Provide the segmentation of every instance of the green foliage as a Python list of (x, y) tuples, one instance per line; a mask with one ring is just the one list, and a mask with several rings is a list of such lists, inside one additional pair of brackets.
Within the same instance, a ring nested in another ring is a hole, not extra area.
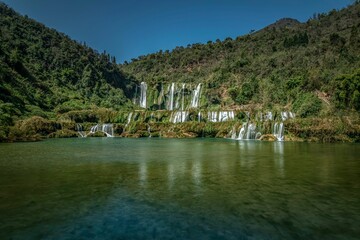
[(34, 116), (27, 119), (20, 121), (16, 122), (15, 126), (14, 126), (10, 128), (9, 137), (10, 139), (18, 141), (23, 140), (38, 140), (46, 136), (55, 131), (56, 131), (57, 127), (58, 127), (56, 123), (37, 116)]
[[(360, 19), (360, 4), (355, 4), (344, 9), (326, 14), (318, 14), (304, 24), (292, 19), (284, 19), (280, 21), (254, 33), (232, 39), (210, 41), (206, 44), (193, 44), (186, 47), (178, 47), (171, 51), (161, 51), (134, 59), (132, 62), (121, 65), (122, 71), (140, 81), (144, 81), (151, 84), (178, 82), (204, 83), (202, 103), (205, 108), (227, 107), (231, 108), (236, 105), (255, 104), (271, 108), (275, 105), (290, 106), (299, 99), (306, 99), (308, 95), (318, 90), (330, 95), (329, 81), (336, 76), (349, 73), (360, 67), (360, 37), (359, 33)], [(357, 93), (353, 95), (356, 100)]]
[(339, 46), (341, 47), (345, 45), (346, 41), (343, 37), (340, 36), (336, 33), (334, 33), (330, 35), (329, 39), (331, 44), (334, 45)]
[[(78, 110), (94, 106), (120, 109), (129, 105), (136, 83), (131, 77), (126, 77), (120, 70), (113, 57), (106, 53), (99, 53), (85, 45), (72, 40), (67, 36), (26, 17), (21, 16), (1, 2), (0, 5), (0, 102), (6, 104), (12, 104), (12, 114), (7, 110), (2, 115), (1, 124), (9, 125), (13, 123), (13, 118), (24, 116), (38, 115), (46, 118), (52, 112), (62, 113), (73, 110)], [(5, 110), (0, 106), (1, 111)]]
[(253, 82), (246, 82), (240, 87), (234, 87), (229, 89), (228, 92), (231, 98), (235, 103), (240, 104), (245, 104), (252, 100), (255, 94), (257, 93), (258, 89), (258, 85), (256, 80), (251, 81)]
[(306, 32), (304, 33), (300, 33), (293, 35), (295, 36), (289, 37), (285, 37), (283, 44), (285, 48), (288, 48), (296, 46), (305, 46), (309, 43), (309, 39), (307, 34)]
[(344, 75), (337, 78), (332, 83), (335, 90), (334, 95), (334, 99), (337, 106), (338, 107), (345, 109), (354, 109), (358, 111), (360, 111), (360, 70), (358, 70), (358, 71), (351, 75)]
[(303, 94), (299, 94), (298, 98), (295, 101), (293, 105), (293, 109), (294, 109), (297, 115), (304, 118), (312, 116), (317, 116), (321, 110), (322, 104), (321, 100), (316, 97), (313, 93), (307, 93)]
[[(0, 3), (0, 140), (12, 135), (15, 139), (24, 134), (28, 136), (36, 136), (38, 130), (42, 137), (51, 130), (55, 136), (71, 135), (73, 130), (60, 132), (50, 119), (58, 118), (68, 122), (126, 122), (127, 116), (114, 110), (125, 110), (133, 107), (130, 101), (137, 93), (137, 87), (141, 81), (147, 82), (150, 89), (157, 89), (148, 93), (149, 109), (164, 109), (164, 105), (158, 102), (161, 87), (174, 82), (195, 85), (202, 82), (201, 106), (208, 109), (237, 108), (241, 105), (252, 105), (271, 109), (292, 106), (294, 111), (301, 117), (317, 116), (325, 105), (313, 92), (323, 91), (325, 96), (334, 96), (328, 104), (339, 109), (360, 109), (359, 73), (347, 75), (360, 68), (360, 37), (359, 33), (360, 19), (360, 4), (355, 3), (347, 8), (327, 14), (319, 14), (304, 24), (292, 19), (285, 19), (261, 30), (233, 39), (210, 41), (206, 44), (190, 44), (186, 47), (179, 46), (172, 50), (161, 51), (136, 58), (129, 63), (118, 66), (114, 58), (105, 52), (101, 54), (83, 44), (74, 41), (65, 35), (27, 18), (21, 16), (5, 5)], [(208, 123), (201, 135), (212, 136), (216, 134), (215, 126)], [(133, 117), (150, 123), (149, 117), (138, 114)], [(159, 122), (169, 118), (169, 112), (158, 116)], [(27, 122), (20, 119), (35, 115), (40, 116)], [(141, 135), (147, 135), (147, 126), (141, 125)], [(37, 130), (31, 121), (44, 127)]]

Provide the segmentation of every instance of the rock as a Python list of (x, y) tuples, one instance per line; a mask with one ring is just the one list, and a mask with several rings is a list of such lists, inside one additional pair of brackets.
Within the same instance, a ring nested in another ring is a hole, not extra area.
[(259, 140), (264, 141), (275, 141), (277, 140), (275, 136), (271, 134), (266, 134), (262, 135), (259, 139)]

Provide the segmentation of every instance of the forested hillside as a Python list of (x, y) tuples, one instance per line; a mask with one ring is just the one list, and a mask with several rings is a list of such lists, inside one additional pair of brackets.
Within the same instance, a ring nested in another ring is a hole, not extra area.
[(146, 81), (151, 88), (159, 88), (159, 84), (167, 84), (171, 82), (198, 83), (204, 83), (202, 106), (208, 108), (220, 107), (239, 108), (246, 106), (253, 106), (264, 109), (271, 109), (276, 106), (294, 111), (300, 116), (305, 117), (331, 114), (336, 110), (360, 110), (360, 85), (359, 81), (360, 71), (360, 4), (355, 4), (339, 11), (335, 10), (328, 13), (316, 14), (305, 23), (301, 23), (296, 20), (285, 18), (265, 28), (234, 39), (228, 38), (223, 41), (218, 40), (204, 44), (192, 44), (185, 47), (178, 47), (170, 51), (160, 51), (156, 53), (139, 57), (121, 66), (123, 71), (141, 81)]
[[(360, 141), (360, 5), (357, 0), (353, 5), (339, 11), (335, 10), (328, 13), (316, 14), (304, 24), (294, 19), (284, 18), (263, 29), (232, 39), (210, 41), (206, 44), (195, 44), (142, 56), (120, 65), (116, 64), (116, 59), (105, 52), (100, 54), (83, 43), (79, 43), (62, 34), (20, 14), (0, 2), (0, 141), (11, 141), (34, 140), (50, 137), (103, 136), (95, 131), (101, 127), (111, 129), (111, 136), (136, 137), (156, 136), (169, 137), (227, 137), (230, 131), (236, 132), (250, 121), (255, 121), (252, 126), (258, 125), (262, 133), (271, 133), (276, 127), (267, 122), (256, 123), (256, 116), (265, 112), (275, 113), (274, 121), (278, 121), (281, 112), (296, 113), (296, 119), (288, 120), (285, 132), (290, 140), (329, 141)], [(221, 111), (231, 114), (231, 119), (226, 123), (214, 121), (211, 116)]]
[(94, 107), (102, 107), (118, 109), (130, 104), (129, 99), (132, 95), (135, 83), (124, 77), (117, 64), (115, 58), (106, 53), (98, 53), (92, 49), (71, 39), (67, 36), (43, 25), (25, 16), (21, 16), (4, 4), (0, 4), (0, 125), (11, 125), (14, 120), (34, 115), (51, 118), (57, 114), (66, 112), (70, 110), (90, 109)]

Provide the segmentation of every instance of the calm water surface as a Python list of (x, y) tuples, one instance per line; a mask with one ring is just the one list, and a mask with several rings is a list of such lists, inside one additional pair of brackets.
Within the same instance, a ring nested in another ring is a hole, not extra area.
[(0, 144), (0, 239), (360, 239), (360, 144), (329, 144), (216, 140), (202, 139), (135, 139), (113, 138), (88, 138), (84, 139), (62, 139), (31, 143)]

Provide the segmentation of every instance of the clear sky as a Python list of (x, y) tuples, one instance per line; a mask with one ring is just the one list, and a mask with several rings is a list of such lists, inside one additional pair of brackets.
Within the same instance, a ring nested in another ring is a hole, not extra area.
[(68, 35), (75, 40), (83, 42), (100, 52), (106, 51), (116, 58), (119, 63), (146, 54), (169, 49), (194, 43), (205, 43), (210, 40), (223, 39), (227, 37), (235, 37), (249, 33), (251, 29), (258, 30), (272, 23), (281, 18), (288, 17), (295, 18), (302, 22), (306, 21), (316, 13), (328, 12), (332, 9), (340, 9), (352, 3), (352, 0), (125, 0), (1, 0), (18, 12)]

